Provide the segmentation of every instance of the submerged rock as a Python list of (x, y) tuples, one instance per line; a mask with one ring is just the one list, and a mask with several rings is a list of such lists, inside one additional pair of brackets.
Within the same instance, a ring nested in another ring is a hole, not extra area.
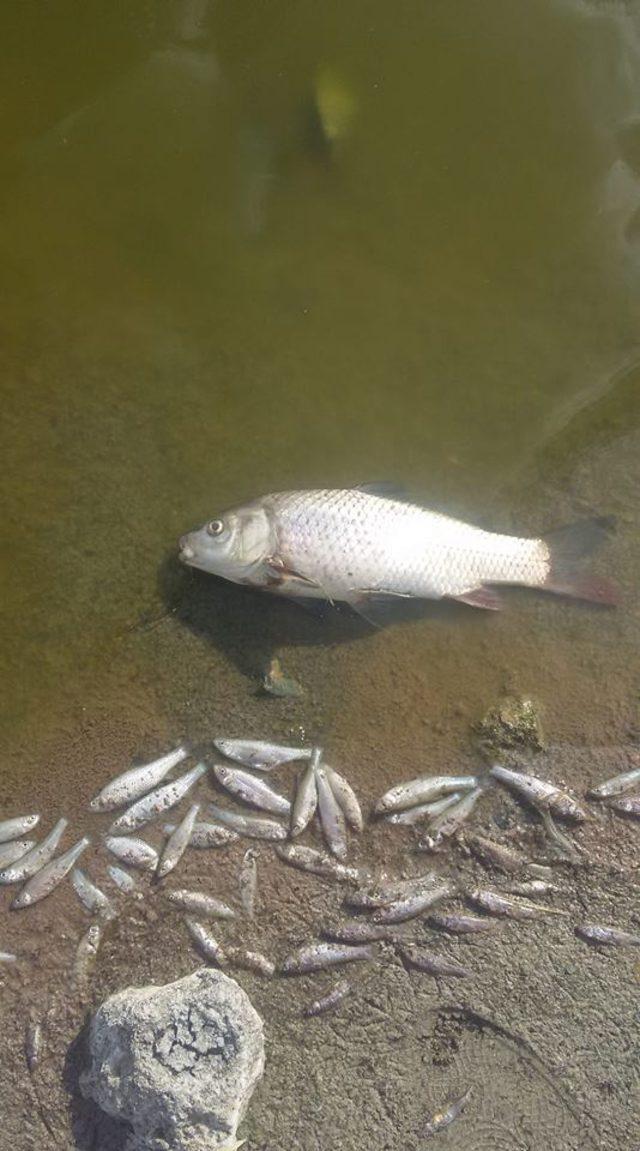
[(279, 659), (275, 656), (270, 662), (263, 676), (262, 685), (265, 692), (277, 697), (301, 698), (305, 694), (302, 686), (297, 680), (285, 675)]
[(533, 700), (514, 696), (506, 696), (485, 714), (477, 729), (483, 751), (489, 757), (494, 757), (505, 751), (529, 749), (537, 751), (545, 750), (546, 744), (538, 706)]
[(229, 1151), (238, 1146), (236, 1132), (264, 1068), (263, 1022), (240, 985), (220, 971), (204, 968), (169, 985), (127, 989), (107, 999), (92, 1017), (89, 1039), (91, 1065), (81, 1078), (81, 1090), (111, 1116), (129, 1123), (133, 1129), (126, 1151)]

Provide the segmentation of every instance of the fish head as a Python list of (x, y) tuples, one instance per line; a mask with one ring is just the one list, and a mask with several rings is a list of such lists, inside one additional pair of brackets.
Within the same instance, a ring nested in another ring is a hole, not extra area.
[(228, 510), (215, 519), (182, 536), (179, 542), (179, 558), (184, 563), (238, 583), (251, 582), (260, 582), (259, 569), (266, 559), (275, 552), (276, 538), (275, 527), (265, 507), (257, 501), (252, 503)]

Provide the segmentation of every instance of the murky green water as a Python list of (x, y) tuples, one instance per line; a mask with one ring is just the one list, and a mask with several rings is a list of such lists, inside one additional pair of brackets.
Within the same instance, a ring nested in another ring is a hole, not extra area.
[[(34, 772), (57, 798), (73, 802), (113, 760), (187, 731), (200, 738), (220, 729), (282, 730), (298, 724), (359, 745), (390, 747), (400, 725), (405, 751), (465, 745), (468, 725), (505, 683), (538, 694), (559, 738), (617, 740), (637, 721), (640, 404), (640, 71), (636, 29), (620, 8), (564, 3), (311, 4), (178, 2), (113, 5), (62, 0), (57, 3), (8, 5), (0, 18), (6, 69), (2, 118), (0, 248), (4, 512), (3, 745), (8, 754), (6, 795), (32, 795)], [(354, 484), (366, 478), (400, 478), (430, 504), (492, 526), (533, 532), (593, 510), (618, 514), (620, 534), (601, 562), (625, 587), (625, 605), (616, 615), (514, 593), (502, 619), (449, 608), (376, 636), (339, 621), (324, 630), (297, 610), (178, 569), (171, 558), (178, 534), (231, 503), (277, 487)], [(302, 704), (267, 702), (254, 694), (261, 667), (275, 650), (309, 690)], [(320, 130), (318, 100), (325, 91), (351, 110), (334, 142)]]

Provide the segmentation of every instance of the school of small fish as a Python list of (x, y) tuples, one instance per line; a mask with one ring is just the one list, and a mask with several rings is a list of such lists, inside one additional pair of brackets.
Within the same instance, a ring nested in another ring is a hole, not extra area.
[[(581, 858), (573, 841), (561, 832), (554, 820), (582, 823), (589, 813), (574, 797), (551, 782), (496, 764), (475, 775), (422, 775), (389, 788), (373, 805), (372, 820), (424, 832), (417, 841), (418, 850), (437, 858), (448, 839), (454, 838), (483, 864), (508, 876), (530, 871), (521, 882), (506, 881), (499, 890), (481, 886), (465, 891), (454, 877), (432, 869), (411, 878), (372, 877), (367, 870), (347, 864), (350, 834), (362, 834), (366, 822), (358, 799), (347, 779), (325, 761), (322, 747), (295, 747), (248, 739), (216, 739), (213, 747), (226, 758), (209, 766), (202, 762), (166, 783), (167, 775), (191, 756), (183, 745), (147, 764), (129, 769), (107, 784), (89, 804), (90, 812), (120, 812), (101, 839), (106, 852), (119, 862), (107, 865), (107, 874), (120, 896), (105, 893), (77, 863), (92, 841), (85, 836), (57, 855), (69, 822), (62, 817), (39, 843), (23, 838), (39, 824), (39, 815), (14, 816), (0, 822), (0, 885), (22, 884), (10, 905), (11, 911), (26, 908), (49, 896), (70, 875), (73, 890), (93, 921), (79, 941), (70, 979), (75, 994), (85, 996), (105, 927), (118, 913), (118, 897), (144, 898), (131, 871), (151, 873), (157, 884), (177, 868), (186, 849), (219, 849), (245, 838), (274, 842), (275, 853), (284, 863), (346, 887), (344, 919), (320, 928), (320, 938), (305, 943), (278, 962), (259, 952), (231, 946), (211, 933), (209, 922), (254, 917), (258, 901), (260, 852), (251, 845), (244, 854), (238, 874), (238, 911), (210, 893), (179, 888), (166, 892), (167, 903), (181, 913), (196, 950), (210, 963), (247, 970), (262, 977), (307, 975), (356, 962), (370, 962), (383, 955), (395, 955), (408, 972), (421, 972), (437, 979), (471, 979), (474, 971), (431, 949), (417, 946), (402, 936), (404, 926), (421, 917), (434, 931), (458, 935), (491, 932), (504, 918), (522, 922), (569, 916), (567, 911), (538, 901), (562, 890), (550, 880), (551, 868), (530, 863), (511, 848), (473, 832), (466, 824), (476, 805), (491, 788), (502, 787), (537, 811), (556, 851), (569, 862)], [(245, 806), (238, 809), (207, 802), (208, 821), (199, 819), (203, 801), (192, 803), (176, 824), (162, 824), (166, 839), (160, 852), (134, 833), (179, 805), (208, 774), (221, 792)], [(623, 818), (638, 818), (640, 807), (640, 765), (590, 788), (586, 799), (604, 804)], [(573, 932), (584, 943), (605, 949), (640, 946), (640, 935), (617, 925), (573, 923)], [(306, 1018), (336, 1010), (354, 990), (349, 981), (342, 980), (302, 1009)], [(290, 797), (266, 782), (264, 774), (296, 761), (301, 765)], [(432, 1118), (422, 1134), (427, 1138), (461, 1114), (468, 1093)], [(30, 1022), (25, 1053), (29, 1067), (39, 1061), (41, 1026)], [(326, 853), (297, 840), (316, 819), (327, 847)], [(0, 964), (19, 961), (12, 951), (0, 951)], [(451, 901), (466, 901), (471, 911), (446, 908)]]

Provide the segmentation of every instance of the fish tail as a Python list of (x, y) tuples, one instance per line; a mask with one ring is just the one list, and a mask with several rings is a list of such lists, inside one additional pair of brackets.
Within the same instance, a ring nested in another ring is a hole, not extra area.
[(607, 578), (581, 571), (580, 562), (594, 552), (612, 533), (615, 527), (615, 517), (595, 517), (554, 530), (542, 538), (548, 549), (549, 571), (542, 585), (548, 591), (597, 603), (614, 606), (620, 603), (620, 593), (615, 583)]

